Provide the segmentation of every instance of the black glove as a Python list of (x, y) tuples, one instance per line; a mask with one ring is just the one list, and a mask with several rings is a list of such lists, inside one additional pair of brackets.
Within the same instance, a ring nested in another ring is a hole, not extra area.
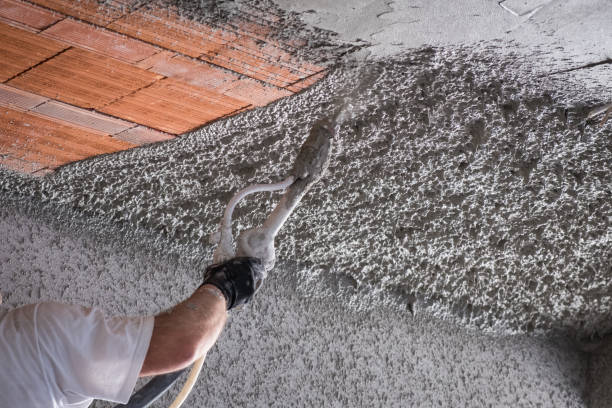
[(237, 257), (221, 263), (208, 266), (204, 274), (204, 281), (202, 285), (211, 284), (218, 288), (223, 294), (226, 300), (228, 310), (249, 302), (261, 284), (265, 275), (263, 264), (260, 259), (251, 257)]

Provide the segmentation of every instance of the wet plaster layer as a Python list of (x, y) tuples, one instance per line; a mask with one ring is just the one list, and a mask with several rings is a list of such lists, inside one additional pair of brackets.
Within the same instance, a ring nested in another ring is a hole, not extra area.
[[(410, 317), (385, 308), (358, 313), (334, 299), (319, 301), (301, 295), (294, 276), (297, 266), (291, 262), (281, 262), (247, 310), (233, 313), (218, 343), (209, 354), (201, 378), (185, 406), (229, 407), (344, 406), (493, 406), (497, 407), (536, 406), (584, 407), (586, 357), (564, 341), (520, 336), (498, 338), (459, 328), (441, 321)], [(180, 301), (200, 284), (203, 264), (160, 254), (147, 246), (148, 236), (129, 242), (119, 233), (92, 234), (81, 228), (88, 220), (61, 221), (56, 213), (17, 210), (5, 203), (0, 209), (0, 279), (4, 303), (1, 307), (13, 307), (44, 300), (53, 300), (100, 307), (110, 314), (154, 314)], [(175, 387), (156, 407), (165, 407), (178, 391)], [(96, 402), (93, 407), (111, 407), (110, 403)]]
[(608, 337), (603, 340), (599, 346), (589, 357), (588, 365), (587, 390), (587, 403), (590, 408), (603, 408), (612, 406), (612, 338)]
[[(599, 78), (588, 87), (559, 73), (551, 76), (534, 69), (530, 61), (539, 57), (506, 43), (492, 42), (475, 46), (419, 49), (402, 55), (336, 69), (321, 83), (302, 94), (215, 124), (173, 141), (80, 162), (38, 181), (5, 172), (1, 179), (2, 195), (37, 206), (64, 207), (89, 218), (92, 230), (112, 225), (127, 236), (148, 233), (160, 252), (192, 259), (210, 259), (213, 249), (208, 240), (232, 194), (252, 182), (276, 182), (286, 176), (314, 121), (341, 110), (328, 173), (306, 196), (277, 238), (277, 258), (295, 264), (301, 295), (310, 298), (341, 298), (351, 309), (363, 311), (385, 306), (407, 315), (424, 313), (497, 333), (562, 331), (579, 337), (602, 333), (611, 329), (612, 201), (612, 120), (599, 126), (600, 118), (585, 120), (590, 109), (608, 102), (612, 65), (597, 66)], [(278, 194), (260, 194), (238, 207), (234, 227), (240, 229), (259, 225), (277, 202)]]
[(526, 47), (537, 46), (546, 49), (558, 65), (580, 66), (612, 57), (612, 30), (609, 23), (612, 19), (612, 8), (607, 0), (474, 0), (458, 2), (449, 2), (445, 0), (423, 0), (401, 1), (379, 0), (358, 0), (347, 2), (340, 2), (332, 0), (273, 0), (284, 10), (297, 12), (302, 20), (314, 26), (337, 33), (340, 40), (368, 44), (361, 56), (387, 56), (402, 53), (409, 49), (425, 45), (442, 46), (473, 43), (478, 41), (500, 39), (507, 41), (516, 41)]

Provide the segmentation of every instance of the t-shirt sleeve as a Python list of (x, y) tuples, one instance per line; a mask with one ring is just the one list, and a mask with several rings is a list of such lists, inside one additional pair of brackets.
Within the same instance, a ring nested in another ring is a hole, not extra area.
[(57, 386), (67, 403), (84, 397), (126, 403), (129, 399), (134, 388), (148, 349), (153, 329), (154, 317), (106, 317), (101, 310), (55, 303), (43, 303), (38, 306), (36, 317), (36, 326), (41, 358), (50, 382)]

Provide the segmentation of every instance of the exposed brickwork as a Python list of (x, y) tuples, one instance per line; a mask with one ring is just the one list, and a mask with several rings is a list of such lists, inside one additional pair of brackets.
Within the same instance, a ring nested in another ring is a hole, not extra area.
[(86, 49), (131, 63), (135, 63), (150, 57), (159, 51), (157, 48), (141, 41), (135, 40), (108, 30), (88, 24), (79, 22), (72, 19), (66, 19), (43, 31), (41, 35), (65, 42), (78, 47)]
[(10, 81), (9, 85), (81, 107), (98, 109), (119, 99), (158, 80), (161, 76), (98, 54), (77, 48), (73, 48)]
[(114, 139), (99, 132), (90, 132), (77, 128), (27, 112), (23, 112), (8, 108), (0, 108), (0, 154), (48, 167), (53, 168), (66, 163), (83, 159), (94, 155), (122, 150), (132, 147), (132, 144)]
[(115, 138), (137, 145), (141, 145), (165, 141), (170, 140), (175, 138), (175, 136), (170, 134), (158, 131), (142, 126), (137, 126), (120, 133), (113, 136)]
[(144, 144), (165, 141), (217, 119), (270, 103), (308, 87), (322, 77), (321, 68), (297, 59), (291, 52), (295, 44), (280, 43), (271, 37), (277, 17), (263, 10), (244, 8), (234, 21), (214, 26), (183, 19), (163, 2), (135, 0), (0, 0), (0, 83), (0, 154), (0, 166), (35, 175), (43, 175), (60, 165), (102, 153), (108, 153)]
[(36, 30), (41, 30), (55, 23), (63, 18), (60, 14), (17, 0), (0, 0), (0, 16), (8, 20), (16, 22), (32, 28)]
[(2, 23), (0, 23), (0, 81), (3, 82), (56, 54), (66, 48), (66, 45), (36, 35)]
[(133, 123), (122, 120), (79, 108), (56, 101), (48, 101), (32, 109), (33, 112), (53, 118), (108, 134), (113, 135), (124, 131), (134, 126)]
[(28, 110), (43, 103), (48, 100), (48, 98), (27, 92), (2, 84), (0, 84), (0, 105), (10, 107), (15, 107)]
[(242, 101), (178, 81), (171, 78), (167, 78), (137, 92), (121, 99), (110, 105), (102, 108), (102, 112), (121, 117), (168, 133), (179, 134), (195, 129), (211, 121), (234, 112), (247, 106)]

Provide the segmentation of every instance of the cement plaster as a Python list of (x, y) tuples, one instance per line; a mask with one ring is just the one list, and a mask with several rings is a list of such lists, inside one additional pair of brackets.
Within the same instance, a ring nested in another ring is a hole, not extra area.
[[(22, 200), (35, 200), (50, 206), (68, 206), (91, 218), (100, 226), (114, 222), (126, 233), (143, 230), (157, 237), (160, 249), (189, 257), (209, 258), (213, 248), (207, 241), (232, 193), (250, 183), (278, 181), (290, 171), (293, 160), (314, 121), (345, 104), (346, 108), (333, 145), (329, 173), (310, 192), (277, 238), (277, 258), (300, 263), (296, 273), (305, 297), (340, 297), (355, 310), (367, 310), (385, 305), (407, 313), (426, 313), (485, 330), (510, 333), (561, 330), (581, 337), (610, 330), (612, 243), (611, 225), (612, 122), (599, 127), (598, 120), (584, 121), (590, 108), (605, 103), (612, 76), (611, 65), (599, 67), (606, 82), (586, 89), (562, 74), (550, 76), (534, 69), (529, 62), (536, 57), (506, 43), (485, 43), (478, 46), (418, 50), (399, 56), (337, 68), (322, 82), (302, 95), (214, 124), (174, 141), (102, 157), (68, 166), (41, 180), (2, 177), (3, 194), (22, 194)], [(259, 224), (275, 203), (276, 196), (263, 194), (237, 208), (235, 225), (238, 229)]]
[[(233, 313), (219, 342), (209, 354), (202, 376), (185, 406), (226, 407), (252, 407), (323, 406), (327, 407), (480, 406), (502, 407), (531, 406), (584, 407), (586, 359), (565, 341), (516, 336), (501, 338), (459, 328), (443, 322), (411, 317), (383, 308), (364, 313), (356, 313), (337, 300), (318, 301), (301, 295), (294, 276), (297, 265), (282, 261), (275, 270), (276, 275), (267, 281), (255, 300), (246, 310)], [(203, 264), (160, 254), (147, 248), (148, 236), (130, 244), (118, 234), (97, 235), (80, 229), (88, 220), (61, 221), (55, 212), (17, 210), (5, 202), (0, 209), (0, 279), (6, 308), (47, 299), (100, 307), (111, 314), (154, 314), (181, 300), (199, 285)], [(166, 407), (179, 389), (175, 388), (155, 407)], [(114, 404), (95, 402), (92, 407), (110, 407)]]
[(587, 377), (587, 406), (591, 408), (604, 408), (612, 406), (612, 389), (610, 386), (612, 383), (612, 337), (607, 337), (601, 341), (589, 357)]
[(378, 56), (388, 56), (402, 53), (409, 49), (425, 45), (442, 46), (473, 43), (478, 41), (500, 39), (506, 41), (516, 41), (526, 47), (536, 46), (547, 50), (559, 64), (566, 63), (575, 66), (603, 60), (612, 56), (612, 8), (606, 0), (504, 0), (479, 0), (452, 2), (445, 0), (413, 0), (409, 1), (363, 0), (342, 2), (331, 0), (312, 0), (306, 1), (284, 0), (273, 0), (283, 9), (298, 12), (303, 20), (314, 26), (337, 33), (340, 40), (351, 42), (365, 42), (370, 44), (365, 55)]

